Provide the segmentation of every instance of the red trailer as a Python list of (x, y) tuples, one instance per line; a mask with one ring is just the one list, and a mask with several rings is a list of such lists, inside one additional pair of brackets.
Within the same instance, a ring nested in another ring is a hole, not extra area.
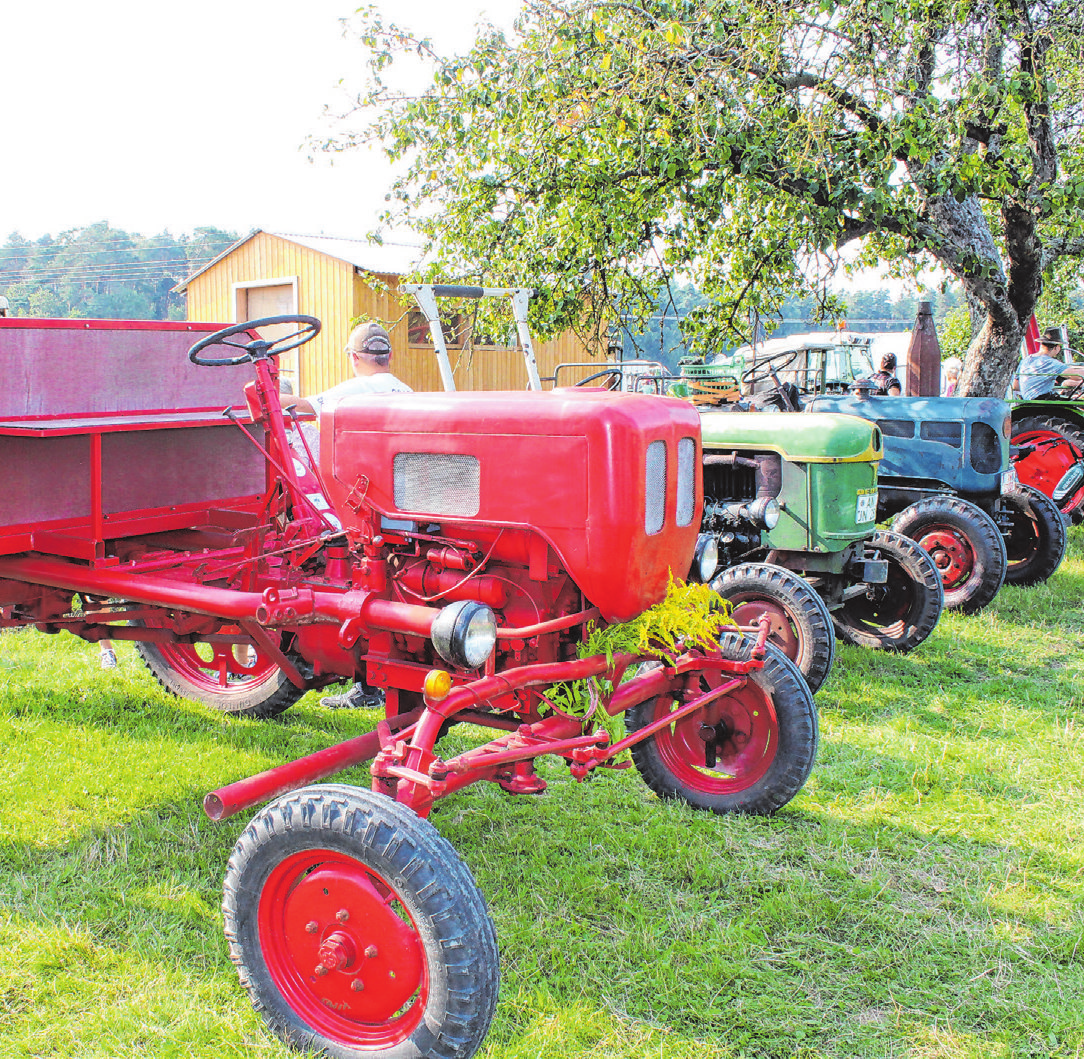
[[(724, 631), (716, 644), (579, 657), (589, 625), (628, 621), (664, 597), (671, 574), (689, 570), (700, 524), (700, 427), (696, 410), (683, 401), (582, 389), (534, 393), (399, 394), (350, 398), (323, 413), (318, 454), (294, 451), (278, 398), (276, 354), (303, 343), (320, 329), (312, 317), (259, 320), (212, 332), (212, 325), (0, 320), (0, 365), (9, 384), (0, 398), (0, 450), (6, 485), (0, 510), (0, 625), (131, 640), (165, 687), (230, 712), (269, 718), (307, 691), (347, 677), (386, 690), (386, 715), (374, 732), (210, 793), (203, 804), (214, 820), (270, 800), (243, 832), (227, 865), (223, 908), (230, 954), (254, 1003), (284, 1040), (339, 1056), (473, 1056), (486, 1033), (498, 996), (497, 940), (482, 896), (456, 852), (425, 819), (436, 800), (482, 779), (521, 794), (545, 789), (532, 764), (542, 754), (557, 755), (581, 779), (628, 749), (643, 779), (657, 794), (717, 812), (771, 812), (795, 795), (813, 767), (817, 738), (815, 706), (796, 668), (758, 639)], [(493, 741), (446, 759), (436, 744), (448, 725), (465, 721), (495, 730)], [(316, 782), (349, 765), (371, 759), (372, 790)], [(590, 680), (590, 710), (575, 713), (553, 688)], [(627, 735), (615, 743), (597, 721), (625, 714)], [(287, 324), (291, 333), (275, 341), (260, 338), (259, 328)]]

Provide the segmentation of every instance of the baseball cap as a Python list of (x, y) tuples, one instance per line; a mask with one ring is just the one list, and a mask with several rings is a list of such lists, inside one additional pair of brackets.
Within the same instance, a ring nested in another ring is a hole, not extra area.
[(355, 351), (376, 354), (387, 353), (391, 351), (390, 337), (385, 328), (377, 322), (373, 321), (361, 326), (354, 336), (351, 343)]

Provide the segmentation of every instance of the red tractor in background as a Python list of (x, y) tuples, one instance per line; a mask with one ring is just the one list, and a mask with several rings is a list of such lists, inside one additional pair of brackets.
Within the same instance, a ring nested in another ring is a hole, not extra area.
[[(1069, 521), (1078, 522), (1084, 520), (1084, 383), (1034, 399), (1016, 401), (1012, 409), (1012, 444), (1014, 448), (1014, 466), (1019, 479), (1023, 484), (1037, 489), (1052, 499)], [(1033, 315), (1025, 335), (1025, 348), (1028, 356), (1039, 351), (1039, 328)], [(1073, 355), (1067, 344), (1063, 348)]]
[[(755, 638), (724, 630), (713, 644), (683, 640), (581, 656), (590, 628), (625, 622), (663, 600), (673, 574), (685, 574), (694, 559), (702, 507), (700, 417), (686, 401), (600, 391), (378, 395), (346, 399), (321, 417), (319, 452), (294, 453), (278, 396), (276, 355), (316, 335), (318, 320), (295, 316), (257, 320), (209, 333), (210, 326), (77, 321), (0, 320), (0, 367), (14, 384), (0, 399), (0, 442), (7, 478), (0, 518), (0, 625), (132, 641), (166, 688), (235, 714), (271, 718), (313, 687), (360, 678), (386, 691), (386, 715), (373, 732), (207, 794), (204, 809), (216, 820), (269, 800), (242, 833), (227, 866), (223, 905), (229, 952), (256, 1007), (283, 1040), (338, 1056), (472, 1056), (487, 1032), (499, 991), (496, 936), (482, 896), (462, 860), (425, 818), (438, 799), (485, 779), (515, 794), (543, 791), (534, 759), (554, 754), (581, 780), (598, 767), (619, 767), (625, 750), (652, 791), (713, 812), (773, 812), (795, 795), (809, 776), (817, 748), (817, 717), (810, 693), (794, 665), (767, 644), (766, 620)], [(496, 737), (454, 757), (442, 757), (437, 741), (460, 721), (492, 729)], [(316, 781), (371, 759), (372, 790)], [(598, 719), (623, 714), (626, 734), (615, 741)], [(258, 329), (286, 325), (288, 333), (272, 342)], [(566, 691), (587, 682), (580, 709)], [(219, 409), (243, 392), (246, 409)]]

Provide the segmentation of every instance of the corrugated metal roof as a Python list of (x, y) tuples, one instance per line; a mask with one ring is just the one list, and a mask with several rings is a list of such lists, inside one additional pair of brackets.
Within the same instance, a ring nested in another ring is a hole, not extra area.
[[(423, 255), (423, 247), (399, 243), (374, 243), (369, 240), (281, 233), (266, 231), (268, 235), (297, 244), (346, 262), (361, 270), (382, 275), (401, 276), (420, 263)], [(172, 289), (177, 293), (182, 293), (193, 280), (214, 266), (264, 230), (256, 229), (236, 242), (221, 254), (193, 273)]]
[(381, 244), (366, 240), (323, 236), (312, 236), (270, 232), (267, 233), (350, 263), (361, 270), (387, 275), (402, 275), (414, 268), (422, 258), (423, 247), (389, 242)]

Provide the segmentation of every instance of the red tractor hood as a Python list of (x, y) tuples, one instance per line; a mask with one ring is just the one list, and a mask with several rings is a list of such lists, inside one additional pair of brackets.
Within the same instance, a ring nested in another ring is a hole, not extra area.
[(545, 580), (555, 562), (565, 568), (587, 598), (610, 621), (626, 621), (663, 598), (671, 570), (678, 579), (687, 576), (700, 524), (702, 503), (700, 427), (697, 410), (687, 402), (653, 396), (586, 390), (559, 390), (548, 392), (483, 392), (370, 395), (348, 398), (326, 410), (321, 419), (321, 466), (331, 502), (347, 530), (359, 530), (369, 504), (387, 518), (413, 522), (419, 530), (438, 523), (443, 534), (470, 541), (484, 527), (513, 529), (529, 542), (531, 579)]

